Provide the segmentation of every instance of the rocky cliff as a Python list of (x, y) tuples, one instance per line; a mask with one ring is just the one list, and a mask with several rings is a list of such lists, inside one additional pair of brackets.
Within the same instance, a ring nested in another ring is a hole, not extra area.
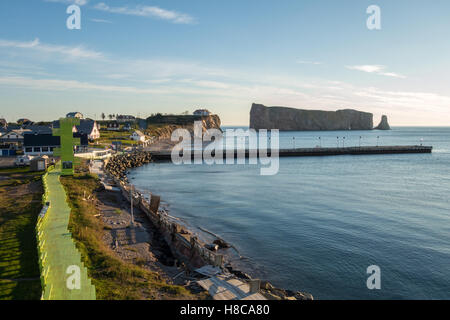
[(200, 121), (202, 124), (203, 133), (204, 132), (209, 129), (215, 128), (221, 130), (221, 121), (218, 115), (201, 116), (185, 115), (158, 115), (147, 118), (147, 129), (145, 130), (146, 134), (151, 136), (155, 136), (162, 140), (166, 139), (170, 139), (173, 131), (177, 129), (182, 128), (188, 129), (193, 134), (193, 126), (195, 121)]
[(153, 116), (146, 119), (148, 125), (162, 125), (160, 124), (169, 125), (174, 125), (187, 126), (192, 125), (196, 121), (202, 121), (203, 125), (205, 129), (215, 128), (220, 129), (221, 121), (218, 115), (201, 116), (191, 115), (163, 115), (159, 114), (154, 116)]
[(283, 107), (269, 107), (259, 104), (253, 104), (250, 113), (250, 127), (257, 130), (264, 129), (278, 129), (281, 131), (321, 131), (344, 130), (373, 130), (373, 114), (350, 109), (334, 111), (307, 110)]
[(391, 130), (390, 126), (388, 122), (387, 116), (385, 115), (383, 115), (380, 123), (375, 129), (378, 130)]

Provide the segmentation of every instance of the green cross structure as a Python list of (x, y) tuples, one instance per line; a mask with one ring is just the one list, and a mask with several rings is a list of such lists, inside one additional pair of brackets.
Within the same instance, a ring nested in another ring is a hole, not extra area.
[(80, 138), (73, 138), (73, 127), (80, 124), (80, 120), (77, 118), (61, 118), (59, 121), (60, 125), (60, 129), (53, 129), (53, 136), (60, 136), (60, 148), (55, 148), (54, 153), (55, 156), (60, 156), (61, 158), (62, 169), (61, 172), (62, 175), (74, 175), (74, 168), (76, 163), (74, 155), (74, 147), (80, 144)]

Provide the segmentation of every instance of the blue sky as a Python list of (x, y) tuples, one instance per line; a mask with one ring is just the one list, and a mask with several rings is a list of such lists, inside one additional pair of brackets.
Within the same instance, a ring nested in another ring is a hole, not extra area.
[[(376, 120), (386, 113), (392, 125), (435, 125), (448, 126), (450, 122), (450, 41), (450, 2), (446, 0), (425, 1), (411, 0), (384, 1), (380, 0), (302, 0), (229, 0), (225, 1), (185, 0), (146, 1), (142, 0), (1, 0), (0, 5), (0, 116), (10, 121), (25, 117), (35, 120), (51, 120), (76, 110), (92, 117), (105, 113), (120, 113), (144, 116), (157, 112), (174, 113), (204, 107), (220, 115), (225, 125), (248, 125), (250, 107), (253, 102), (302, 108), (331, 110), (350, 108), (373, 112)], [(66, 26), (66, 8), (74, 2), (81, 7), (81, 30), (69, 30)], [(366, 8), (373, 3), (381, 8), (381, 30), (368, 30)]]

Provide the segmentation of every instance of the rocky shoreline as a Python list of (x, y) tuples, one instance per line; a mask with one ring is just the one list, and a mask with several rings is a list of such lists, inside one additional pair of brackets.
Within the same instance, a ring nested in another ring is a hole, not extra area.
[(114, 156), (107, 163), (105, 167), (109, 174), (122, 181), (127, 183), (128, 179), (126, 173), (128, 169), (139, 167), (152, 162), (152, 158), (150, 152), (138, 151), (133, 152)]
[[(151, 152), (143, 151), (136, 151), (126, 154), (117, 155), (109, 159), (105, 166), (106, 171), (116, 179), (128, 185), (127, 173), (129, 169), (139, 167), (152, 162)], [(267, 281), (262, 281), (261, 284), (260, 291), (268, 300), (313, 300), (313, 296), (308, 293), (277, 288)], [(232, 247), (222, 239), (216, 237), (212, 244), (204, 246), (212, 252), (216, 252), (219, 249), (226, 249)], [(238, 278), (244, 280), (251, 280), (252, 278), (247, 274), (239, 270), (234, 270), (230, 264), (224, 263), (223, 269)]]

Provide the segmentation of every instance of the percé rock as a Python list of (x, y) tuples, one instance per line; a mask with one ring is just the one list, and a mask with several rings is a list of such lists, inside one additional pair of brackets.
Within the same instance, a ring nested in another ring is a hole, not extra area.
[(391, 130), (390, 126), (388, 122), (387, 116), (385, 115), (383, 115), (380, 123), (375, 129), (378, 130)]
[(344, 130), (373, 130), (373, 114), (350, 109), (334, 111), (307, 110), (283, 107), (269, 107), (259, 104), (253, 104), (250, 113), (250, 128), (257, 130), (264, 129), (278, 129), (281, 131), (321, 131)]

